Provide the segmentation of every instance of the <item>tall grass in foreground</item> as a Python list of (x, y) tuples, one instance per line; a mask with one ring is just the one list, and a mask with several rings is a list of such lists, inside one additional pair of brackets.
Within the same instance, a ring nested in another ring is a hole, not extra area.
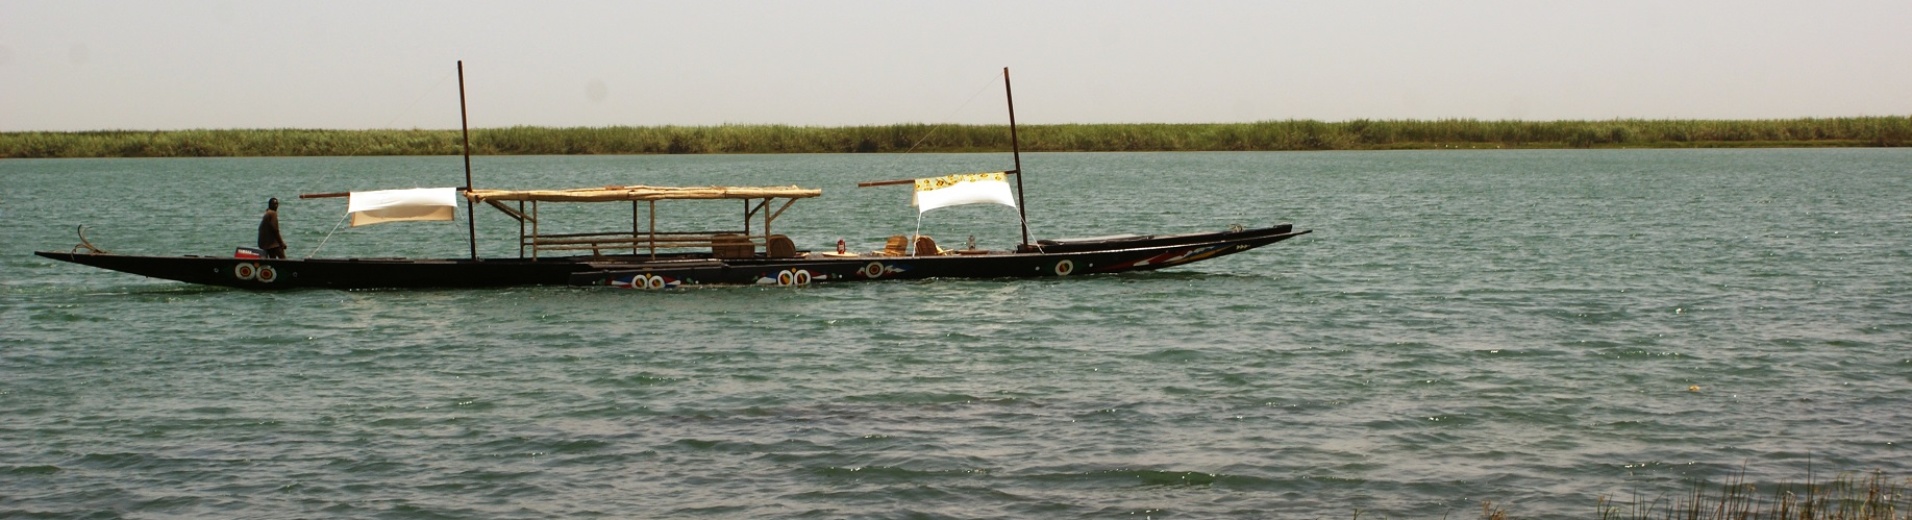
[[(1695, 483), (1690, 495), (1643, 500), (1636, 496), (1633, 501), (1623, 504), (1615, 503), (1607, 496), (1599, 496), (1595, 514), (1601, 520), (1912, 520), (1912, 479), (1895, 481), (1876, 471), (1862, 476), (1852, 473), (1841, 474), (1830, 483), (1820, 483), (1810, 480), (1803, 486), (1780, 484), (1763, 491), (1755, 485), (1744, 482), (1742, 473), (1733, 477), (1713, 491), (1711, 482)], [(1481, 501), (1480, 520), (1508, 520), (1520, 517), (1491, 501)], [(1357, 510), (1352, 517), (1359, 520), (1363, 512)]]
[[(1301, 120), (1199, 124), (1094, 124), (1026, 125), (1019, 128), (1024, 151), (1238, 151), (1504, 148), (1912, 146), (1912, 117), (1885, 116), (1817, 119), (1734, 120), (1489, 121), (1465, 119), (1422, 121), (1401, 120), (1328, 122)], [(1004, 125), (899, 124), (876, 126), (818, 127), (751, 125), (563, 128), (525, 127), (473, 129), (473, 154), (490, 155), (972, 152), (1009, 150), (1009, 133)], [(460, 154), (462, 138), (457, 130), (332, 130), (276, 129), (260, 130), (0, 132), (0, 158), (429, 155)]]
[(1912, 479), (1898, 480), (1888, 479), (1881, 471), (1864, 475), (1842, 474), (1829, 483), (1808, 481), (1804, 486), (1782, 484), (1763, 490), (1744, 481), (1743, 475), (1737, 475), (1714, 489), (1707, 483), (1696, 483), (1690, 495), (1659, 499), (1643, 503), (1637, 498), (1629, 504), (1621, 505), (1601, 496), (1598, 512), (1602, 520), (1648, 520), (1652, 519), (1717, 520), (1787, 519), (1792, 520), (1902, 520), (1912, 517)]

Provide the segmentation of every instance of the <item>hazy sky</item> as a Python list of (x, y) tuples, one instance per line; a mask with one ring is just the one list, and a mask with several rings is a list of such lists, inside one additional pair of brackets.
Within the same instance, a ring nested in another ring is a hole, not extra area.
[(1912, 1), (1273, 1), (787, 1), (188, 1), (0, 0), (0, 130), (247, 128), (457, 128), (456, 60), (464, 60), (473, 127), (750, 124), (849, 125), (919, 122), (1003, 123), (1000, 68), (1013, 69), (1019, 123), (1048, 123), (1475, 118), (1479, 119), (1774, 118), (1912, 114)]

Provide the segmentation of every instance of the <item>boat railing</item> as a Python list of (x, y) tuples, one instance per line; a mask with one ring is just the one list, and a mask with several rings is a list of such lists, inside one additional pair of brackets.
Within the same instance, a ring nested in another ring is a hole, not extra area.
[(672, 251), (707, 249), (715, 256), (722, 258), (742, 258), (753, 256), (758, 249), (769, 241), (769, 237), (748, 235), (744, 230), (720, 230), (712, 231), (658, 232), (652, 233), (608, 232), (523, 235), (521, 245), (535, 257), (541, 252), (574, 251), (591, 251), (593, 256), (603, 256), (608, 252), (620, 254), (626, 251), (633, 255), (648, 254), (654, 256), (661, 250)]
[[(754, 258), (760, 249), (769, 257), (780, 258), (795, 256), (797, 252), (788, 237), (771, 233), (772, 222), (799, 199), (819, 196), (822, 190), (787, 187), (710, 187), (698, 188), (614, 187), (545, 191), (517, 191), (497, 190), (471, 193), (467, 197), (474, 201), (482, 200), (515, 219), (519, 225), (520, 257), (538, 258), (542, 252), (569, 251), (591, 251), (591, 255), (621, 254), (658, 256), (661, 250), (707, 249), (711, 257), (722, 259)], [(630, 202), (631, 230), (587, 233), (542, 233), (539, 209), (542, 202)], [(682, 199), (698, 201), (730, 200), (742, 203), (742, 229), (713, 231), (658, 231), (657, 202)], [(782, 204), (772, 204), (781, 198)], [(516, 201), (508, 206), (504, 201)]]

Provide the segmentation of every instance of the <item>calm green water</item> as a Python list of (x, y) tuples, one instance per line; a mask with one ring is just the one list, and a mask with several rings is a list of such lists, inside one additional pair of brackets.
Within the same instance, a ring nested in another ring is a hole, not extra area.
[[(1026, 156), (1032, 232), (1041, 237), (1208, 230), (1289, 220), (1316, 233), (1264, 249), (1167, 272), (1064, 280), (883, 282), (790, 289), (709, 288), (659, 293), (559, 287), (460, 291), (255, 293), (195, 287), (41, 260), (31, 250), (71, 248), (80, 223), (99, 247), (134, 254), (223, 254), (250, 240), (265, 198), (311, 192), (462, 184), (458, 158), (382, 158), (0, 161), (0, 517), (374, 517), (381, 518), (714, 517), (1347, 517), (1468, 517), (1487, 499), (1520, 516), (1591, 516), (1599, 496), (1656, 498), (1745, 469), (1748, 482), (1799, 482), (1853, 469), (1912, 475), (1912, 150), (1752, 150), (1078, 154)], [(1008, 167), (999, 155), (476, 158), (479, 186), (524, 188), (632, 184), (796, 184), (825, 189), (825, 197), (798, 203), (777, 225), (805, 248), (827, 249), (840, 237), (863, 249), (918, 225), (903, 188), (853, 189), (853, 182)], [(334, 229), (343, 200), (287, 200), (283, 218), (293, 255), (350, 256), (461, 256), (465, 250), (463, 222)], [(945, 242), (1007, 247), (1019, 233), (1007, 208), (967, 207), (931, 212), (922, 229)], [(660, 206), (663, 218), (710, 226), (727, 223), (741, 207)], [(545, 216), (588, 230), (629, 224), (629, 207)], [(513, 255), (506, 217), (479, 213), (485, 255)]]

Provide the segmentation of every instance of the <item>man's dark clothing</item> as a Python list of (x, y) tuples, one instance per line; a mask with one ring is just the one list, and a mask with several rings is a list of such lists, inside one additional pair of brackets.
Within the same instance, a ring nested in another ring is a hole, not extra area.
[(277, 214), (276, 210), (270, 209), (264, 215), (259, 225), (258, 238), (258, 246), (266, 251), (266, 258), (285, 258), (286, 245), (280, 233)]

